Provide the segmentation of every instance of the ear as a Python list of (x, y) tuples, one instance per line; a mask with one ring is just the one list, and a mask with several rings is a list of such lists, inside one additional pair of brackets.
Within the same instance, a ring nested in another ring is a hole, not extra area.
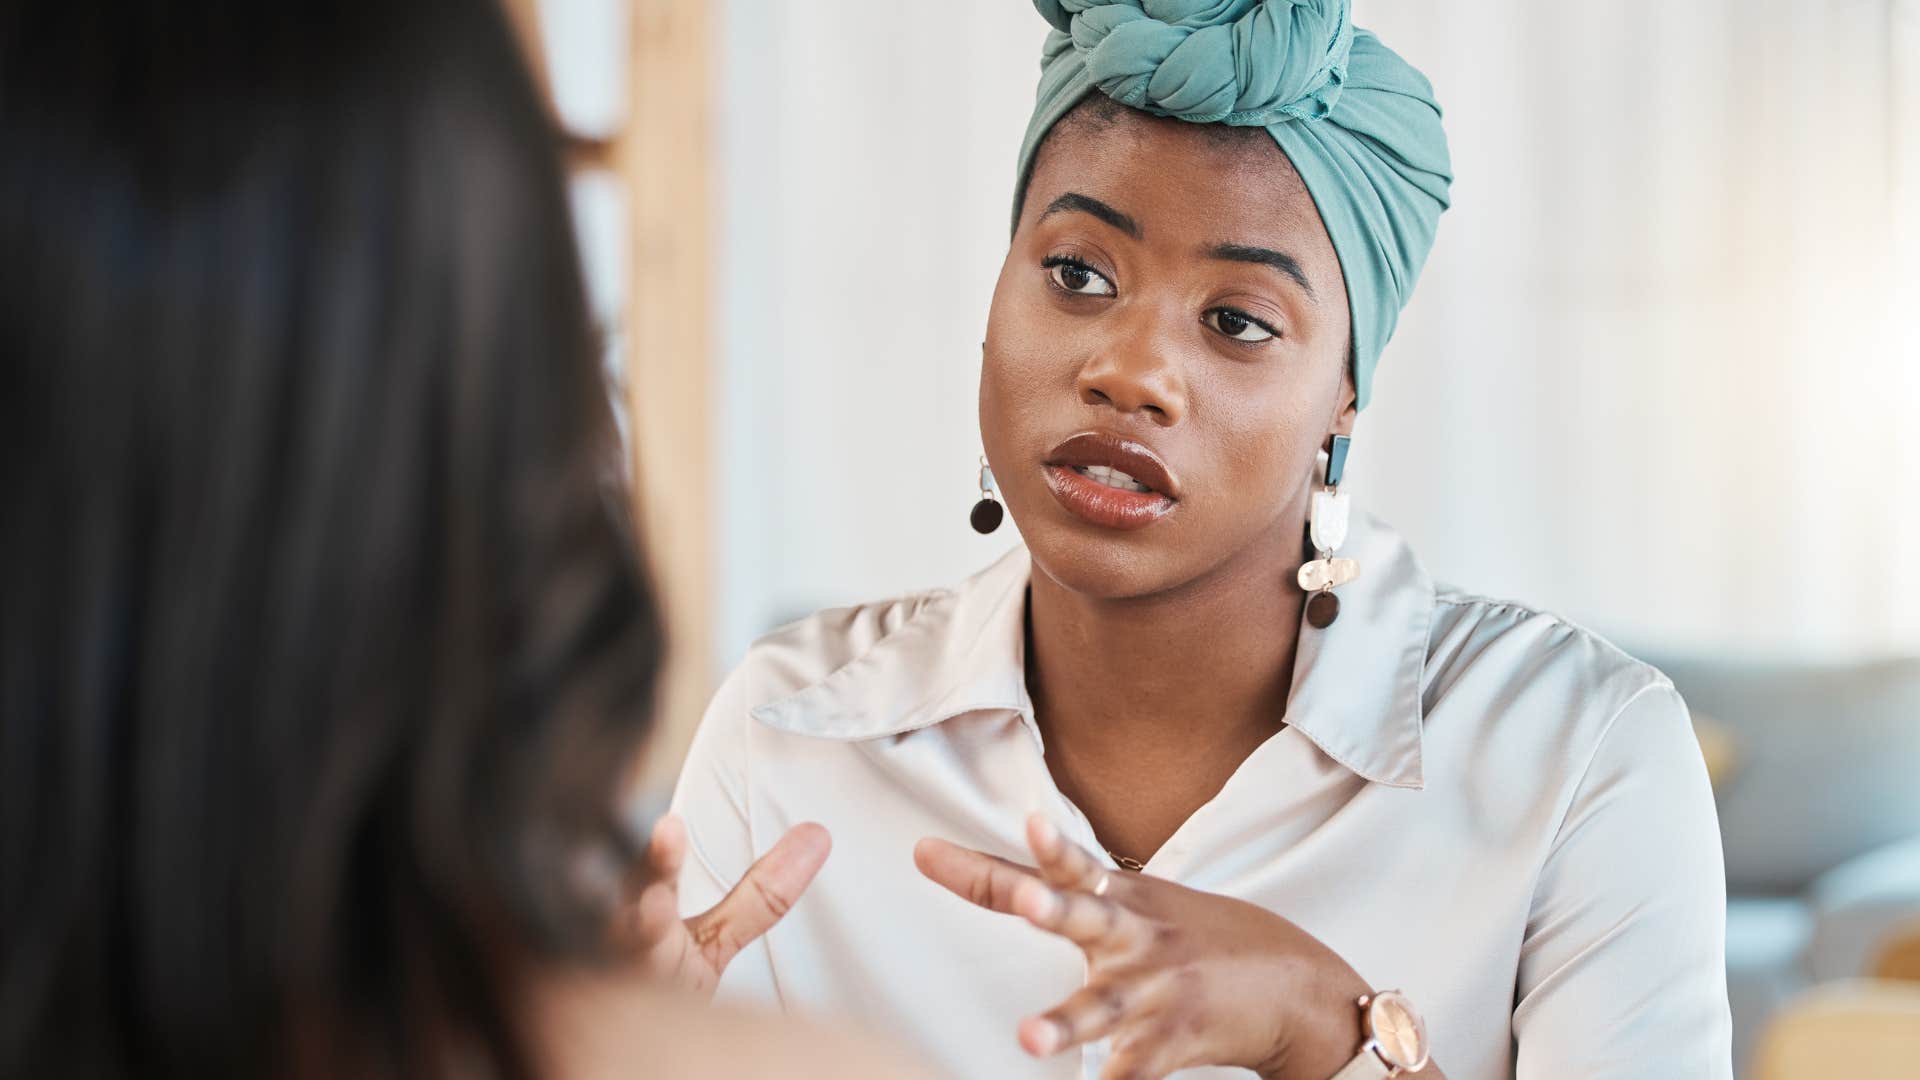
[(1357, 419), (1357, 390), (1354, 380), (1352, 363), (1343, 366), (1343, 375), (1339, 392), (1336, 401), (1336, 411), (1330, 422), (1328, 430), (1329, 435), (1352, 435)]

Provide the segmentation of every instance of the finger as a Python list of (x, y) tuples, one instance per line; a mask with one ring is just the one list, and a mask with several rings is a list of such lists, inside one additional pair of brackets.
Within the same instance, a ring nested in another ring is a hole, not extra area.
[(915, 845), (914, 858), (916, 866), (923, 875), (963, 899), (983, 908), (1005, 914), (1022, 914), (1014, 905), (1014, 890), (1021, 881), (1040, 883), (1032, 869), (936, 838), (925, 838)]
[(1092, 891), (1110, 871), (1082, 847), (1067, 839), (1051, 821), (1040, 813), (1033, 813), (1027, 820), (1028, 843), (1035, 855), (1040, 873), (1051, 884), (1058, 888)]
[(1113, 1050), (1100, 1074), (1100, 1080), (1159, 1080), (1184, 1067), (1183, 1055), (1178, 1054), (1171, 1034), (1157, 1026), (1149, 1029), (1129, 1033), (1114, 1043)]
[(648, 948), (672, 937), (681, 920), (678, 908), (677, 891), (665, 881), (655, 881), (644, 888), (633, 908), (633, 926), (641, 947)]
[(716, 968), (723, 967), (738, 951), (765, 933), (791, 910), (827, 860), (831, 850), (831, 836), (823, 826), (809, 823), (795, 826), (745, 872), (740, 882), (711, 910), (686, 921), (689, 929), (700, 943), (713, 954)]
[(1125, 951), (1136, 943), (1144, 923), (1135, 915), (1112, 900), (1083, 892), (1055, 890), (1036, 878), (1028, 877), (1014, 885), (1013, 910), (1038, 928), (1063, 936), (1088, 952), (1109, 954)]
[(710, 992), (718, 974), (715, 966), (696, 950), (694, 940), (679, 915), (677, 897), (673, 891), (660, 883), (645, 888), (637, 903), (634, 918), (638, 940), (638, 954), (647, 971), (654, 976), (696, 993)]
[(1022, 1047), (1036, 1056), (1048, 1056), (1076, 1046), (1110, 1037), (1130, 1021), (1135, 1021), (1159, 1004), (1153, 982), (1106, 977), (1096, 979), (1044, 1014), (1023, 1020), (1018, 1031)]
[(684, 863), (688, 842), (685, 821), (675, 814), (667, 814), (656, 823), (651, 832), (646, 854), (652, 881), (669, 883), (677, 892), (677, 884)]
[(684, 822), (675, 815), (667, 815), (658, 821), (650, 834), (644, 860), (645, 874), (640, 878), (641, 890), (629, 907), (629, 927), (644, 948), (668, 938), (680, 919), (678, 909), (678, 878), (684, 862), (687, 840)]

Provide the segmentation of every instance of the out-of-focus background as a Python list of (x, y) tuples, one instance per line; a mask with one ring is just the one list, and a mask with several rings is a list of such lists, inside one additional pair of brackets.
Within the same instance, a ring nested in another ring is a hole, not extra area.
[[(1437, 577), (1562, 612), (1666, 667), (1694, 707), (1720, 801), (1729, 883), (1729, 974), (1743, 1077), (1868, 1076), (1872, 1057), (1920, 1042), (1920, 1012), (1867, 977), (1920, 974), (1920, 0), (1618, 0), (1355, 0), (1356, 18), (1430, 75), (1445, 108), (1455, 167), (1454, 205), (1359, 426), (1348, 490), (1408, 535)], [(978, 452), (974, 396), (988, 300), (1005, 248), (1015, 152), (1029, 109), (1044, 25), (1025, 0), (883, 5), (833, 0), (513, 0), (575, 147), (579, 228), (635, 450), (647, 533), (674, 627), (666, 726), (649, 770), (667, 782), (708, 694), (758, 634), (810, 610), (956, 581), (1018, 541), (1009, 529), (983, 539), (967, 528)]]

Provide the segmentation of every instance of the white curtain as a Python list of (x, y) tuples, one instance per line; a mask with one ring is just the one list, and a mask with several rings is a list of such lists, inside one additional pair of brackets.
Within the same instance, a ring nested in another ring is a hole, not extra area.
[(1478, 588), (1546, 603), (1636, 644), (1768, 654), (1868, 654), (1920, 650), (1920, 344), (1913, 234), (1917, 198), (1916, 5), (1869, 0), (1809, 4), (1782, 0), (1621, 0), (1605, 5), (1498, 0), (1443, 4), (1359, 0), (1357, 16), (1428, 71), (1444, 104), (1456, 167), (1455, 207), (1386, 362), (1378, 408), (1363, 418), (1355, 455), (1374, 500), (1411, 534), (1437, 572)]
[[(1920, 424), (1920, 1), (1622, 0), (1603, 5), (1534, 0), (1356, 0), (1356, 18), (1430, 74), (1445, 108), (1458, 180), (1436, 251), (1383, 365), (1376, 405), (1361, 418), (1350, 482), (1358, 499), (1409, 533), (1437, 577), (1559, 610), (1635, 646), (1807, 655), (1920, 652)], [(730, 0), (723, 9), (719, 125), (721, 234), (714, 292), (719, 365), (720, 660), (730, 662), (774, 621), (811, 609), (955, 580), (1011, 542), (973, 537), (965, 523), (978, 445), (973, 408), (980, 333), (1004, 248), (1013, 158), (1030, 103), (1043, 24), (1025, 0), (956, 5)]]

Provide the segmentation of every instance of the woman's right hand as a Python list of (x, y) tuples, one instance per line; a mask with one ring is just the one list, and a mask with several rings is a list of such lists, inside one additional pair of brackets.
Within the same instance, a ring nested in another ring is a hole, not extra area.
[(831, 838), (824, 826), (808, 823), (795, 826), (751, 866), (725, 897), (708, 911), (683, 920), (679, 913), (678, 882), (689, 842), (684, 822), (676, 815), (666, 815), (655, 825), (647, 849), (652, 879), (634, 903), (634, 925), (644, 969), (657, 980), (701, 996), (711, 996), (726, 966), (742, 949), (768, 931), (792, 908), (825, 862), (831, 849)]

